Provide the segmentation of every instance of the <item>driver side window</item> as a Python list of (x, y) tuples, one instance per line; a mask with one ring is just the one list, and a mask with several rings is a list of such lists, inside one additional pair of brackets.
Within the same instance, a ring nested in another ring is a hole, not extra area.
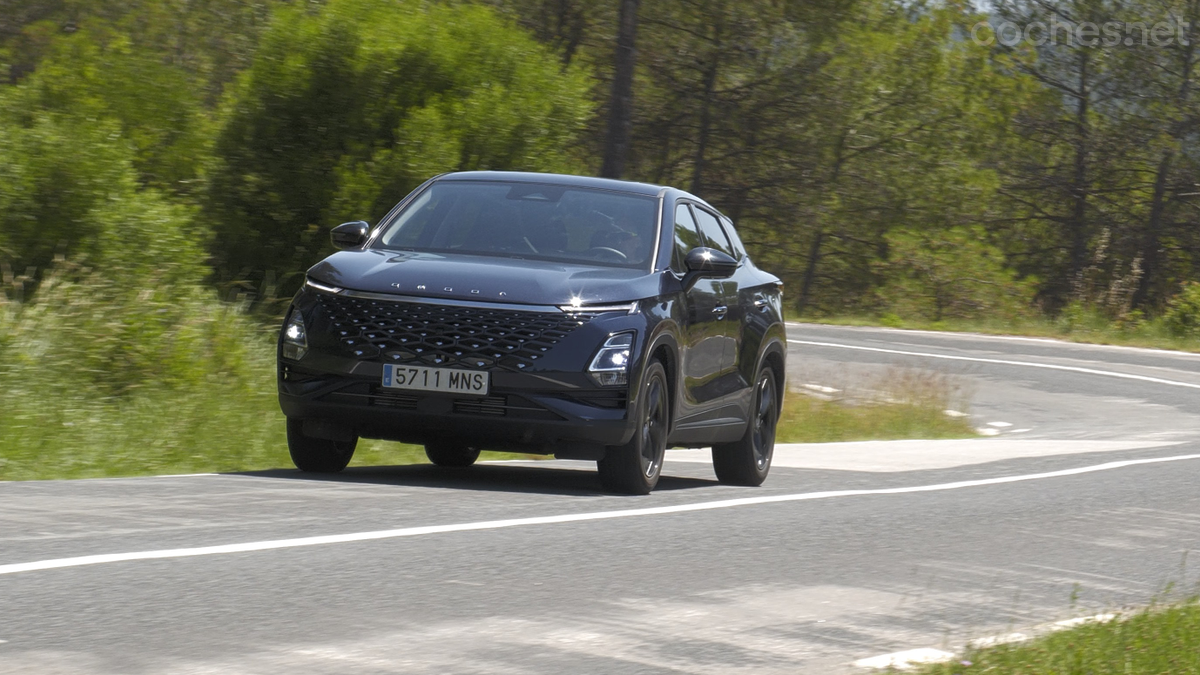
[(672, 259), (671, 269), (678, 274), (686, 273), (685, 257), (689, 251), (702, 245), (695, 220), (688, 205), (681, 203), (676, 206), (674, 230), (674, 249)]

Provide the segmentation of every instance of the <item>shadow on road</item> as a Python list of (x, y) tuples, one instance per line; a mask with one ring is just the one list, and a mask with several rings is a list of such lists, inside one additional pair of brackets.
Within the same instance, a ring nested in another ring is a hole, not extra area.
[[(594, 468), (587, 470), (584, 463), (579, 463), (580, 468), (562, 468), (545, 462), (480, 464), (466, 468), (454, 469), (424, 464), (386, 466), (351, 467), (338, 474), (314, 474), (292, 469), (278, 469), (240, 473), (239, 475), (295, 480), (340, 483), (354, 483), (468, 490), (589, 496), (604, 495)], [(717, 480), (662, 475), (655, 492), (718, 486)]]

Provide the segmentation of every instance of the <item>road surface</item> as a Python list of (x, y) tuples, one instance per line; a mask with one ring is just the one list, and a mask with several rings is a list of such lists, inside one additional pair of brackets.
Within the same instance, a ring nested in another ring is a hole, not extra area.
[(855, 660), (927, 646), (954, 651), (968, 639), (1147, 602), (1170, 589), (1194, 589), (1200, 579), (1188, 554), (1200, 545), (1200, 356), (1037, 340), (792, 324), (791, 384), (838, 389), (898, 366), (937, 370), (973, 391), (972, 423), (996, 435), (975, 440), (780, 447), (768, 483), (756, 489), (719, 486), (701, 452), (672, 450), (658, 491), (641, 498), (603, 495), (590, 464), (570, 462), (484, 464), (459, 472), (420, 466), (353, 468), (334, 478), (316, 478), (288, 470), (242, 474), (0, 484), (0, 673), (794, 673), (864, 672)]

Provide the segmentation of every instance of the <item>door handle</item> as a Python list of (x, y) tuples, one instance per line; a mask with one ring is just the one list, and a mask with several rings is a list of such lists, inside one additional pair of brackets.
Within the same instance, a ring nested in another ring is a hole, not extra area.
[(713, 308), (712, 312), (717, 315), (718, 319), (722, 319), (727, 314), (728, 310), (727, 306), (718, 306)]

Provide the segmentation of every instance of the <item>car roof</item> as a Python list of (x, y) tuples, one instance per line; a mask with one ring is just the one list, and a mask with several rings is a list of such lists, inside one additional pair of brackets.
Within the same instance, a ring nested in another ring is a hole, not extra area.
[(468, 171), (444, 174), (436, 178), (437, 181), (494, 181), (540, 183), (612, 190), (651, 196), (658, 196), (664, 189), (670, 189), (665, 186), (629, 181), (573, 175), (530, 172), (490, 171)]

